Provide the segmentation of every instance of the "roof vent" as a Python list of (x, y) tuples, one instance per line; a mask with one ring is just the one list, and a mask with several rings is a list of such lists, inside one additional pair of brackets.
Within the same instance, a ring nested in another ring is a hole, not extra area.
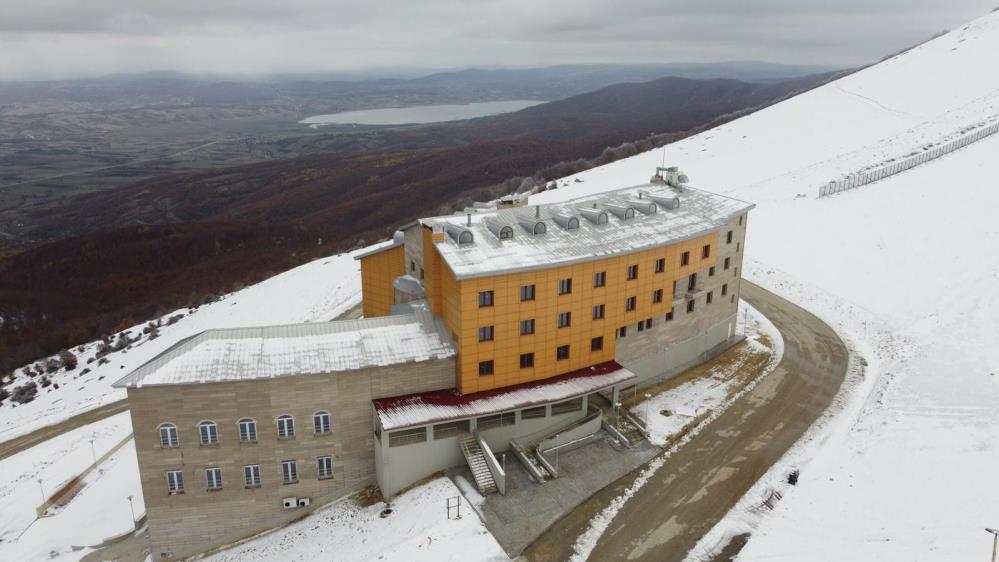
[(586, 207), (578, 209), (579, 213), (590, 222), (596, 225), (608, 224), (608, 216), (607, 212), (596, 208), (589, 208)]
[[(647, 199), (643, 199), (627, 199), (625, 202), (633, 207), (640, 212), (646, 215), (652, 215), (657, 213), (657, 206), (654, 201)], [(640, 191), (639, 198), (642, 195)]]
[(646, 195), (665, 209), (677, 209), (680, 205), (680, 201), (678, 197), (674, 196), (659, 195), (652, 193), (647, 193)]
[(579, 228), (580, 222), (578, 217), (567, 212), (557, 212), (552, 214), (552, 219), (562, 228), (566, 230), (574, 230)]
[(615, 214), (620, 220), (628, 220), (634, 218), (635, 214), (635, 209), (633, 206), (625, 204), (613, 202), (603, 204), (609, 212)]
[(400, 244), (404, 243), (405, 239), (405, 233), (401, 230), (396, 230), (393, 235), (393, 244)]
[(518, 215), (517, 219), (520, 225), (529, 233), (535, 235), (546, 233), (547, 227), (545, 222), (534, 217), (522, 215)]
[(488, 228), (498, 239), (503, 240), (512, 239), (514, 235), (514, 231), (511, 226), (500, 222), (495, 217), (485, 217), (483, 220)]
[(459, 225), (449, 223), (445, 226), (445, 230), (452, 239), (460, 245), (472, 244), (474, 241), (474, 234), (469, 230)]

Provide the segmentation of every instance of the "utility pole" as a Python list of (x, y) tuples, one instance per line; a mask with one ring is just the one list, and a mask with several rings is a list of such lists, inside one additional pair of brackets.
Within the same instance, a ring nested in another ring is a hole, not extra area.
[(997, 545), (999, 545), (999, 530), (991, 528), (986, 528), (985, 530), (993, 535), (993, 541), (992, 562), (996, 562), (997, 556)]
[(91, 448), (92, 452), (93, 464), (96, 465), (97, 463), (95, 448), (94, 444), (96, 440), (92, 437), (89, 441)]
[(40, 487), (41, 492), (42, 496), (42, 503), (44, 504), (46, 501), (46, 499), (43, 486), (43, 481), (40, 477), (37, 481)]
[(133, 496), (128, 494), (127, 498), (129, 502), (130, 506), (132, 520), (132, 524), (133, 530), (135, 527), (135, 517), (134, 513)]

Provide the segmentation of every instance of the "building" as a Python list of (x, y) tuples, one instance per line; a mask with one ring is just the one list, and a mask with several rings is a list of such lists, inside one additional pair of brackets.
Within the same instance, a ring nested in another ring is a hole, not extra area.
[(357, 257), (361, 264), (364, 320), (209, 331), (179, 343), (115, 384), (127, 389), (155, 559), (183, 557), (237, 540), (302, 516), (313, 508), (376, 482), (388, 497), (434, 472), (468, 462), (480, 491), (504, 491), (505, 474), (492, 451), (510, 451), (539, 482), (558, 474), (543, 454), (547, 449), (610, 426), (596, 403), (602, 394), (615, 403), (619, 392), (671, 376), (733, 343), (749, 203), (684, 186), (673, 168), (649, 184), (551, 205), (477, 206), (455, 215), (425, 218), (405, 226), (390, 240)]

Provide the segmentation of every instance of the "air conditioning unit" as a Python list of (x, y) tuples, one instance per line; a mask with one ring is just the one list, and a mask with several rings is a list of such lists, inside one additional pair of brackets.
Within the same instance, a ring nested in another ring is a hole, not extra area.
[(311, 499), (309, 498), (298, 498), (298, 507), (308, 507), (311, 503)]
[(292, 509), (298, 507), (298, 499), (294, 497), (289, 497), (282, 500), (282, 505), (284, 509)]

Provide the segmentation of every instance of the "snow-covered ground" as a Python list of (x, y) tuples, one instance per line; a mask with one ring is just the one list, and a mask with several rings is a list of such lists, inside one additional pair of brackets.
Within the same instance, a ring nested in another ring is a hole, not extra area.
[[(412, 562), (478, 562), (505, 561), (509, 559), (452, 482), (442, 476), (396, 497), (391, 504), (392, 513), (383, 519), (380, 515), (387, 505), (381, 502), (363, 508), (351, 497), (320, 510), (301, 521), (206, 558), (210, 562), (238, 562), (338, 560), (344, 561), (394, 560)], [(448, 519), (447, 501), (461, 498), (460, 520), (453, 509)]]
[(67, 505), (54, 515), (36, 520), (36, 507), (43, 503), (43, 489), (46, 498), (91, 465), (95, 457), (100, 458), (131, 433), (130, 417), (126, 412), (48, 440), (26, 451), (0, 461), (0, 560), (75, 560), (86, 554), (87, 550), (74, 552), (70, 547), (96, 545), (104, 539), (131, 529), (132, 513), (127, 496), (132, 495), (137, 518), (144, 510), (134, 446), (130, 441), (105, 461), (83, 481), (87, 484)]
[[(360, 278), (359, 265), (349, 253), (313, 261), (229, 295), (216, 302), (202, 306), (190, 313), (186, 308), (164, 316), (164, 320), (179, 313), (184, 315), (178, 322), (159, 327), (159, 337), (151, 340), (146, 335), (130, 349), (107, 354), (108, 363), (101, 365), (96, 361), (86, 363), (96, 354), (97, 342), (87, 344), (78, 356), (80, 365), (73, 371), (62, 370), (50, 377), (59, 387), (40, 388), (35, 400), (23, 405), (15, 405), (8, 399), (0, 409), (0, 441), (7, 440), (125, 397), (125, 391), (111, 388), (111, 384), (180, 340), (208, 329), (320, 321), (330, 320), (360, 301)], [(7, 388), (12, 388), (31, 380), (18, 369), (16, 381)], [(142, 332), (144, 323), (129, 330), (136, 335)], [(84, 369), (90, 369), (89, 373), (81, 374)]]
[[(699, 415), (709, 410), (725, 409), (736, 392), (749, 381), (736, 376), (738, 371), (745, 366), (751, 356), (770, 355), (761, 376), (770, 372), (779, 362), (783, 354), (783, 342), (779, 332), (771, 322), (748, 303), (740, 300), (740, 315), (739, 332), (746, 336), (746, 345), (735, 360), (714, 368), (705, 375), (656, 394), (632, 407), (631, 412), (639, 418), (649, 420), (649, 440), (659, 446), (665, 445), (669, 438), (677, 434), (689, 423)], [(670, 415), (662, 415), (665, 410)]]

